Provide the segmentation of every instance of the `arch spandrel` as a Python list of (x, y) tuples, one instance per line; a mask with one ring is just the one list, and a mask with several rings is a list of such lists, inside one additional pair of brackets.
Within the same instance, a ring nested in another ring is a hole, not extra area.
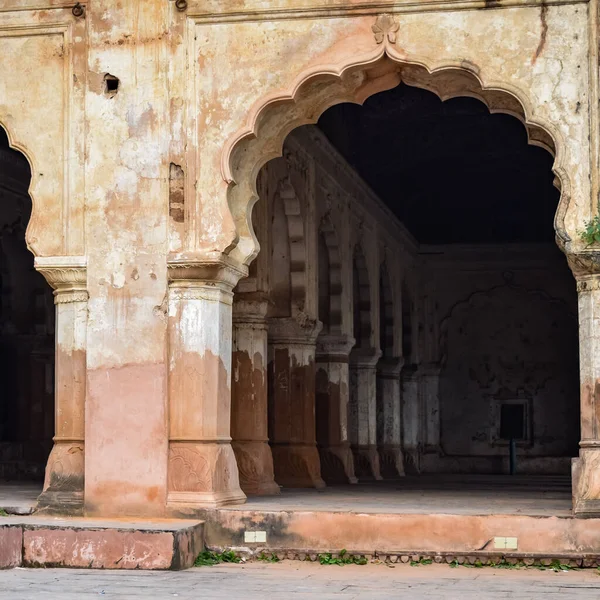
[[(581, 222), (590, 216), (587, 42), (583, 34), (565, 51), (565, 40), (579, 23), (581, 33), (587, 30), (585, 10), (577, 5), (551, 5), (545, 10), (546, 33), (540, 45), (543, 33), (539, 7), (517, 7), (495, 12), (487, 10), (393, 15), (399, 27), (391, 40), (386, 32), (379, 44), (373, 28), (378, 15), (276, 20), (212, 24), (198, 22), (196, 26), (203, 39), (202, 62), (210, 61), (210, 98), (218, 98), (218, 105), (227, 107), (217, 133), (209, 117), (215, 110), (207, 100), (199, 108), (198, 154), (211, 168), (202, 169), (198, 207), (203, 211), (204, 200), (214, 203), (221, 188), (215, 177), (214, 168), (218, 168), (227, 184), (227, 199), (237, 230), (238, 241), (232, 240), (228, 251), (234, 260), (248, 264), (258, 251), (247, 217), (256, 198), (254, 183), (259, 168), (270, 159), (281, 154), (284, 137), (297, 126), (315, 122), (323, 111), (338, 102), (362, 102), (372, 94), (396, 86), (404, 77), (410, 85), (428, 86), (442, 97), (469, 95), (484, 101), (492, 111), (506, 112), (520, 118), (527, 126), (530, 142), (556, 151), (555, 171), (562, 193), (556, 229), (563, 242), (575, 237)], [(223, 60), (240, 66), (233, 79), (223, 63), (223, 75), (214, 76)], [(221, 56), (207, 50), (219, 38), (218, 45), (229, 49)], [(443, 81), (445, 72), (452, 72), (455, 88)], [(210, 140), (211, 148), (201, 140)]]
[(32, 23), (30, 12), (22, 11), (0, 13), (0, 125), (6, 133), (10, 147), (22, 153), (29, 162), (31, 177), (29, 192), (32, 203), (32, 211), (26, 234), (27, 246), (36, 257), (46, 257), (84, 254), (84, 175), (83, 96), (85, 81), (85, 24), (74, 19), (70, 7), (63, 10), (40, 12)]

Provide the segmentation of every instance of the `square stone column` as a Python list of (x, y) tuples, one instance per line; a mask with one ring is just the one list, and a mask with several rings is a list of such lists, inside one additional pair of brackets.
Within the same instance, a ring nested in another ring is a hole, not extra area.
[(600, 274), (595, 273), (591, 274), (574, 269), (577, 278), (580, 352), (580, 386), (581, 436), (579, 457), (573, 459), (572, 474), (573, 510), (576, 515), (587, 517), (600, 517)]
[(377, 364), (377, 419), (378, 443), (381, 473), (383, 477), (405, 476), (402, 446), (401, 384), (400, 375), (403, 364), (403, 358), (381, 358)]
[(244, 273), (242, 269), (223, 256), (214, 260), (173, 261), (169, 263), (168, 332), (169, 372), (168, 377), (169, 417), (168, 491), (167, 504), (172, 513), (191, 514), (198, 509), (245, 502), (246, 497), (240, 488), (237, 463), (231, 444), (230, 430), (231, 410), (232, 310), (233, 287)]
[(423, 421), (422, 426), (422, 433), (423, 449), (425, 453), (437, 453), (440, 449), (440, 411), (439, 382), (441, 370), (440, 365), (433, 363), (421, 365), (419, 370), (420, 374), (420, 383)]
[(420, 460), (421, 438), (420, 434), (421, 410), (419, 387), (420, 376), (418, 364), (405, 364), (402, 368), (400, 378), (402, 393), (401, 391), (402, 407), (402, 434), (405, 464), (405, 469), (417, 474), (420, 470)]
[(348, 412), (350, 383), (349, 378), (349, 354), (355, 343), (355, 339), (344, 335), (334, 336), (319, 336), (317, 340), (316, 367), (316, 430), (323, 477), (327, 483), (358, 483), (354, 471), (354, 461), (348, 438)]
[(269, 434), (272, 449), (276, 482), (285, 487), (324, 487), (325, 483), (321, 477), (320, 461), (316, 443), (315, 408), (315, 356), (316, 340), (322, 326), (321, 322), (308, 319), (302, 320), (291, 318), (273, 318), (268, 320), (269, 352)]
[(54, 444), (47, 463), (43, 492), (38, 499), (38, 510), (63, 514), (81, 514), (83, 510), (84, 486), (84, 454), (86, 375), (86, 340), (88, 295), (85, 257), (37, 257), (35, 263), (36, 269), (41, 272), (54, 290), (56, 311), (55, 340), (55, 427)]
[(354, 456), (355, 472), (359, 479), (370, 479), (381, 480), (379, 457), (377, 446), (377, 411), (376, 388), (376, 375), (377, 363), (381, 355), (381, 350), (356, 348), (351, 351), (350, 358), (350, 383), (349, 438)]
[(233, 355), (231, 427), (232, 445), (237, 461), (241, 488), (247, 495), (271, 495), (280, 493), (280, 489), (274, 479), (273, 459), (268, 440), (267, 358), (268, 349), (266, 316), (267, 308), (267, 300), (260, 294), (235, 294), (233, 305)]

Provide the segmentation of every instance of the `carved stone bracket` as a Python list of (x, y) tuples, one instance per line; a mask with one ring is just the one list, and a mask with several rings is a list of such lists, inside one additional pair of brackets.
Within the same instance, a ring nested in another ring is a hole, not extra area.
[(231, 260), (228, 256), (221, 253), (209, 253), (200, 255), (179, 255), (170, 257), (167, 265), (170, 286), (181, 288), (196, 287), (200, 284), (212, 286), (231, 292), (240, 279), (248, 275), (248, 268)]
[(49, 285), (53, 288), (54, 292), (55, 303), (58, 304), (78, 302), (84, 302), (88, 301), (86, 257), (75, 257), (66, 256), (62, 257), (35, 257), (35, 269), (44, 276)]
[(307, 318), (287, 318), (273, 318), (268, 320), (269, 339), (271, 343), (281, 344), (300, 345), (304, 344), (309, 345), (314, 345), (322, 328), (322, 323), (318, 320)]

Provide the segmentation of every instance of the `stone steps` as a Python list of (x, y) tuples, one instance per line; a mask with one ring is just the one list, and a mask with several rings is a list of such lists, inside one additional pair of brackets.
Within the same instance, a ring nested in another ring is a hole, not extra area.
[(59, 567), (109, 569), (179, 570), (191, 567), (195, 559), (204, 548), (204, 525), (201, 521), (167, 519), (154, 521), (142, 520), (100, 520), (80, 518), (65, 519), (42, 518), (33, 516), (22, 519), (14, 517), (0, 518), (0, 568), (29, 567)]

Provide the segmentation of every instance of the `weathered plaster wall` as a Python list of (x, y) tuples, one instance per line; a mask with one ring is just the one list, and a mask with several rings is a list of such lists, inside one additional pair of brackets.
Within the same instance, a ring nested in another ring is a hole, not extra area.
[(526, 399), (531, 411), (530, 440), (518, 446), (520, 468), (533, 472), (568, 472), (571, 457), (576, 455), (579, 436), (579, 426), (576, 297), (572, 276), (561, 253), (552, 247), (530, 245), (526, 246), (444, 248), (430, 249), (431, 255), (426, 264), (426, 277), (434, 282), (435, 290), (438, 340), (436, 344), (442, 366), (439, 385), (441, 442), (440, 457), (426, 459), (426, 469), (495, 472), (505, 470), (508, 450), (507, 444), (496, 439), (499, 416), (496, 404), (502, 399)]

